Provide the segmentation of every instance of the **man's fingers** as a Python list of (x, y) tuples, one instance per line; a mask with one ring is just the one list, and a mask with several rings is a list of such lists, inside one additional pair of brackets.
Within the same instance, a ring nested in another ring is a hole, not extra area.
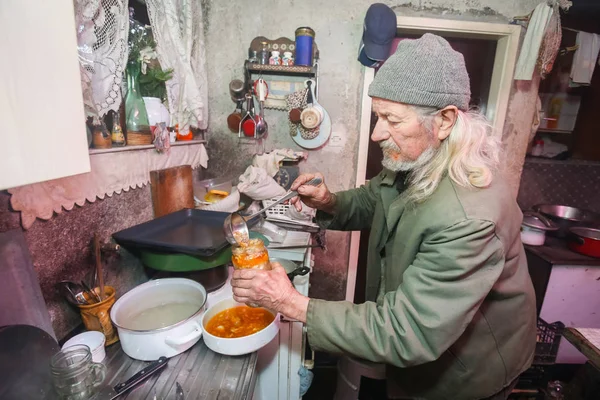
[(231, 284), (233, 288), (241, 288), (248, 289), (252, 287), (252, 283), (253, 281), (249, 279), (231, 279)]
[(245, 297), (241, 297), (234, 294), (233, 297), (234, 300), (239, 303), (248, 303), (252, 301), (249, 298)]
[(235, 279), (246, 280), (250, 280), (254, 278), (257, 274), (261, 272), (261, 271), (254, 269), (237, 269), (235, 270), (234, 270), (232, 278)]
[(291, 190), (295, 190), (302, 185), (315, 177), (315, 174), (309, 173), (308, 173), (300, 175), (298, 178), (295, 179), (291, 186)]
[(237, 287), (233, 287), (233, 292), (234, 296), (246, 298), (250, 298), (251, 294), (251, 292), (249, 289)]

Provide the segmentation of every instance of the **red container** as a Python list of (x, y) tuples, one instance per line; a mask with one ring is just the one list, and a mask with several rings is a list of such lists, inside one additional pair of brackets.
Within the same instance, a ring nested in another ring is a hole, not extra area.
[(574, 227), (569, 229), (569, 233), (567, 236), (568, 247), (575, 252), (593, 257), (600, 258), (600, 230), (598, 229), (583, 227)]

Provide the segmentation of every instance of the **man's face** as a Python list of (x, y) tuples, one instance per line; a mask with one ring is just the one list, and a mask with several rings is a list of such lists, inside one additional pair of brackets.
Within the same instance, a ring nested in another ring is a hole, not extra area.
[(427, 129), (419, 120), (418, 114), (408, 105), (378, 98), (373, 98), (373, 111), (378, 115), (378, 120), (371, 137), (373, 141), (378, 142), (382, 149), (384, 155), (383, 166), (393, 171), (405, 171), (410, 170), (428, 161), (434, 154), (440, 143), (436, 136), (435, 128)]

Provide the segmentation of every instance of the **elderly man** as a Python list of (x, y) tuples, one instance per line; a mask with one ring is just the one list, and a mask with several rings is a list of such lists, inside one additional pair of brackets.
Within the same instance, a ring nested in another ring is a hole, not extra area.
[(370, 228), (367, 281), (367, 302), (359, 305), (306, 298), (295, 291), (281, 267), (276, 265), (272, 271), (235, 271), (232, 281), (234, 296), (240, 302), (254, 302), (306, 323), (309, 342), (313, 349), (346, 355), (387, 364), (388, 392), (401, 392), (408, 398), (441, 399), (506, 399), (518, 376), (531, 365), (535, 346), (536, 326), (535, 298), (520, 237), (521, 213), (510, 191), (496, 172), (499, 148), (484, 117), (468, 109), (470, 95), (469, 80), (462, 55), (452, 49), (446, 39), (426, 33), (421, 39), (401, 41), (396, 51), (379, 70), (369, 90), (378, 120), (371, 137), (383, 150), (383, 171), (365, 186), (332, 194), (324, 183), (316, 187), (303, 185), (313, 174), (302, 175), (293, 184), (304, 204), (319, 209), (317, 220), (328, 229), (355, 230)]

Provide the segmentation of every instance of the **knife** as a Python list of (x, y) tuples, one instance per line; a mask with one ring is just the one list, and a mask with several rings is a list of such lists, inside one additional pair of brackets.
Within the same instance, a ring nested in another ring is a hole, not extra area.
[(162, 370), (167, 366), (168, 360), (166, 357), (162, 357), (150, 364), (127, 380), (127, 381), (120, 383), (113, 387), (107, 385), (101, 389), (97, 395), (92, 398), (95, 400), (113, 400), (117, 398), (135, 387), (154, 374)]

